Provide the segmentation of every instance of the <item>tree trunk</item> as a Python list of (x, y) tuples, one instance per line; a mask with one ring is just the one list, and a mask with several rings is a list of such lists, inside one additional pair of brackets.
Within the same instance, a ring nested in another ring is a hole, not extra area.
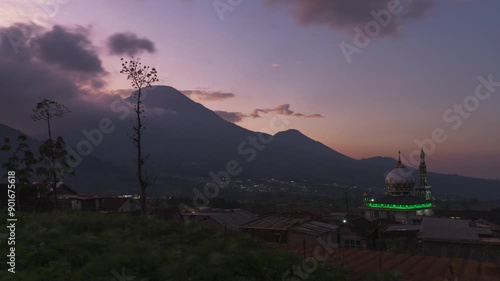
[(50, 121), (49, 115), (47, 113), (48, 136), (49, 134), (49, 147), (51, 155), (51, 164), (52, 168), (53, 184), (52, 184), (54, 199), (54, 210), (58, 209), (57, 188), (57, 183), (58, 181), (56, 172), (55, 167), (55, 158), (53, 144), (51, 132)]
[(142, 157), (142, 144), (141, 140), (142, 134), (142, 130), (141, 107), (141, 88), (139, 88), (137, 98), (136, 110), (137, 126), (135, 132), (136, 136), (137, 162), (138, 178), (141, 190), (141, 207), (143, 215), (147, 216), (147, 207), (146, 192), (147, 184), (144, 178), (143, 171), (143, 167), (144, 163)]

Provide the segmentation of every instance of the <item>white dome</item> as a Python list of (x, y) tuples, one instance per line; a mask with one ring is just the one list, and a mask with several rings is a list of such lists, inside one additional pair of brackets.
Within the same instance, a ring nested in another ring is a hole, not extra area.
[(413, 171), (409, 169), (404, 166), (399, 166), (395, 168), (387, 175), (385, 180), (387, 184), (395, 184), (410, 183), (414, 183), (415, 181), (413, 175)]

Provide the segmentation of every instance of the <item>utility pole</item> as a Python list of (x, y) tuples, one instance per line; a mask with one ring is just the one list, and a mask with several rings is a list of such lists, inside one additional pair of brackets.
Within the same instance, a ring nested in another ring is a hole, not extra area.
[(349, 206), (348, 197), (348, 193), (346, 190), (345, 194), (346, 204), (346, 209), (347, 219), (349, 219)]

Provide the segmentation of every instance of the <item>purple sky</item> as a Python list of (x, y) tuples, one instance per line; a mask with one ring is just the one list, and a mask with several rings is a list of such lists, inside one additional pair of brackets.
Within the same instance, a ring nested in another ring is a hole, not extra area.
[[(434, 130), (441, 128), (446, 140), (436, 144), (433, 152), (426, 146), (429, 170), (489, 178), (500, 178), (500, 86), (483, 87), (479, 90), (482, 100), (475, 96), (480, 76), (487, 80), (500, 81), (499, 1), (464, 1), (442, 0), (400, 1), (377, 0), (373, 1), (355, 0), (231, 0), (174, 0), (164, 1), (142, 0), (79, 1), (73, 0), (9, 0), (0, 2), (0, 33), (3, 37), (0, 63), (4, 70), (0, 70), (0, 84), (12, 91), (1, 106), (0, 122), (28, 131), (33, 130), (27, 118), (21, 117), (25, 106), (30, 109), (36, 87), (37, 92), (52, 93), (54, 99), (94, 101), (96, 95), (116, 94), (117, 90), (129, 88), (129, 83), (119, 74), (121, 57), (140, 56), (144, 62), (159, 69), (160, 84), (173, 86), (222, 116), (248, 129), (265, 131), (272, 116), (277, 114), (289, 119), (289, 128), (294, 128), (342, 153), (355, 158), (364, 158), (378, 155), (396, 157), (400, 149), (404, 158), (409, 158), (412, 151), (421, 149), (416, 142), (431, 138)], [(371, 11), (392, 15), (385, 26), (376, 25), (381, 29), (363, 46), (355, 44), (355, 29), (364, 30), (375, 18)], [(38, 25), (29, 36), (23, 36), (23, 28), (13, 28), (14, 23), (27, 23), (31, 21)], [(8, 38), (22, 38), (32, 47), (15, 50)], [(355, 50), (347, 60), (342, 45)], [(58, 75), (71, 76), (63, 81), (57, 80)], [(50, 83), (40, 90), (37, 83)], [(457, 108), (467, 102), (461, 113)]]

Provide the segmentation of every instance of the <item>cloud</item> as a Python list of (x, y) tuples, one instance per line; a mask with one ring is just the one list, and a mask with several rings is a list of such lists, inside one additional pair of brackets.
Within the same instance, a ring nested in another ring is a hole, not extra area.
[(309, 115), (305, 115), (304, 118), (323, 118), (325, 117), (320, 114), (311, 114)]
[(227, 92), (216, 91), (198, 90), (183, 90), (182, 93), (193, 100), (199, 102), (219, 101), (235, 97), (235, 94)]
[(271, 64), (271, 67), (276, 68), (280, 66), (278, 63), (275, 63)]
[(217, 114), (222, 118), (227, 121), (233, 123), (237, 123), (243, 121), (244, 117), (245, 118), (249, 116), (245, 114), (240, 112), (236, 112), (220, 111), (213, 111)]
[(0, 26), (7, 27), (20, 22), (27, 23), (34, 23), (38, 25), (46, 26), (50, 25), (51, 20), (63, 9), (63, 6), (70, 0), (50, 0), (52, 1), (44, 0), (4, 0), (0, 2), (0, 20), (1, 18)]
[(136, 34), (128, 32), (123, 33), (116, 33), (112, 35), (108, 38), (108, 47), (111, 55), (123, 55), (125, 54), (131, 56), (144, 52), (151, 53), (155, 53), (156, 49), (154, 43), (150, 40), (146, 38), (138, 38)]
[(253, 118), (260, 118), (262, 113), (264, 114), (271, 113), (279, 115), (283, 115), (295, 117), (310, 118), (321, 118), (325, 117), (320, 114), (311, 114), (307, 115), (302, 113), (297, 113), (291, 110), (290, 109), (290, 105), (288, 104), (284, 104), (268, 109), (254, 109), (252, 113), (249, 116)]
[(417, 20), (425, 16), (426, 13), (432, 8), (434, 4), (434, 0), (416, 0), (413, 4), (412, 9), (407, 12), (404, 16), (405, 19), (413, 19)]
[(292, 111), (289, 104), (283, 104), (277, 106), (273, 108), (263, 109), (254, 109), (251, 113), (245, 114), (247, 113), (237, 112), (219, 111), (215, 111), (219, 116), (227, 121), (234, 123), (240, 122), (247, 118), (261, 118), (263, 114), (269, 114), (269, 113), (278, 115), (282, 115), (291, 117), (304, 118), (324, 118), (324, 116), (320, 114), (305, 114)]
[(402, 12), (396, 14), (392, 14), (389, 24), (381, 29), (381, 35), (398, 36), (401, 24), (408, 20), (417, 20), (422, 18), (432, 7), (435, 0), (336, 0), (266, 0), (267, 4), (274, 7), (283, 7), (289, 10), (296, 21), (300, 24), (306, 26), (325, 26), (334, 30), (352, 32), (353, 28), (357, 26), (362, 29), (369, 22), (375, 19), (371, 12), (378, 12), (382, 10), (387, 10), (387, 6), (390, 1), (401, 4)]
[[(58, 26), (48, 29), (34, 25), (17, 24), (12, 26), (0, 29), (0, 86), (2, 90), (2, 101), (0, 109), (0, 119), (2, 123), (6, 123), (16, 127), (31, 129), (25, 126), (36, 127), (30, 119), (31, 110), (36, 103), (45, 98), (57, 101), (74, 108), (84, 108), (83, 102), (102, 90), (105, 85), (103, 78), (105, 72), (97, 55), (86, 30), (79, 27), (74, 29)], [(58, 49), (62, 53), (55, 53)], [(48, 50), (53, 47), (57, 50)]]
[[(2, 90), (2, 103), (0, 103), (0, 122), (26, 131), (35, 134), (44, 134), (46, 129), (38, 123), (33, 123), (30, 118), (32, 108), (41, 100), (45, 98), (57, 101), (65, 105), (72, 111), (70, 115), (56, 122), (58, 128), (62, 126), (74, 131), (74, 136), (70, 134), (64, 137), (73, 138), (81, 137), (82, 124), (94, 124), (101, 118), (109, 116), (109, 109), (117, 100), (127, 105), (123, 98), (131, 95), (132, 89), (110, 90), (106, 88), (105, 77), (106, 73), (103, 67), (95, 47), (92, 42), (89, 31), (81, 27), (70, 28), (63, 26), (56, 26), (49, 28), (33, 25), (17, 24), (12, 26), (0, 29), (0, 86)], [(246, 118), (259, 118), (266, 114), (278, 114), (301, 118), (312, 118), (323, 117), (317, 113), (308, 115), (292, 111), (287, 103), (273, 108), (264, 108), (256, 109), (248, 113), (237, 112), (215, 111), (219, 116), (233, 123), (241, 122)], [(195, 100), (204, 102), (225, 100), (235, 97), (234, 93), (218, 91), (211, 91), (207, 88), (183, 91), (185, 95)], [(153, 107), (150, 111), (150, 115), (157, 116), (177, 113)], [(63, 53), (55, 53), (58, 49)], [(121, 116), (121, 112), (116, 116)]]
[(38, 48), (40, 58), (44, 60), (45, 62), (57, 64), (66, 70), (100, 74), (105, 72), (102, 66), (101, 61), (91, 43), (87, 30), (81, 27), (74, 30), (70, 30), (61, 26), (54, 26), (52, 30), (45, 33), (35, 39), (34, 43)]

